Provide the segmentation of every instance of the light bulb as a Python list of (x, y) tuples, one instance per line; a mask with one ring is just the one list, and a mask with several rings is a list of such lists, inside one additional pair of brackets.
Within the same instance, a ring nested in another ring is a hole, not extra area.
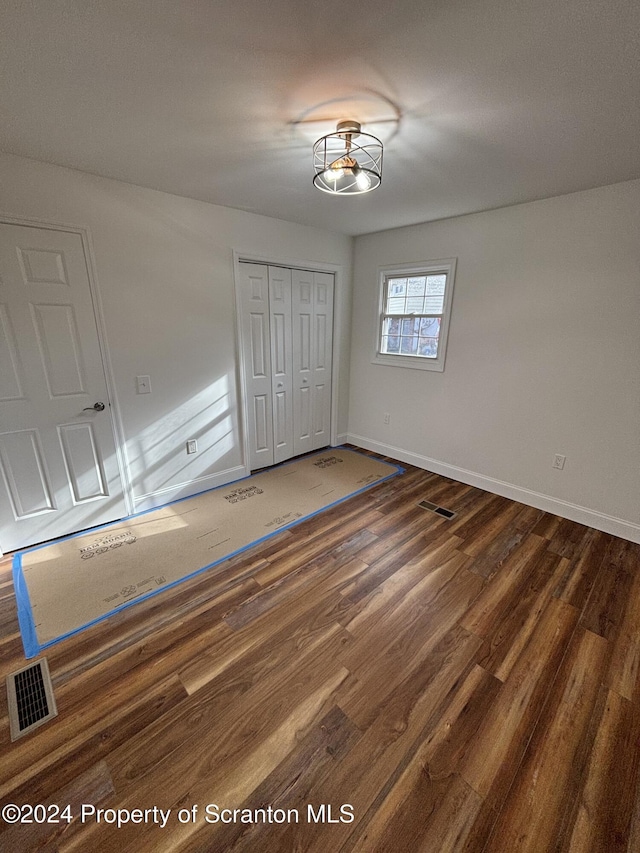
[(329, 168), (325, 170), (324, 175), (325, 179), (332, 182), (336, 182), (344, 176), (344, 170), (341, 168), (337, 168), (332, 164)]
[(357, 172), (354, 168), (356, 183), (360, 190), (364, 191), (370, 188), (371, 183), (369, 178), (367, 174), (358, 167)]
[(325, 171), (325, 178), (333, 182), (336, 182), (344, 177), (345, 171), (350, 171), (351, 167), (355, 165), (355, 161), (347, 155), (334, 160)]

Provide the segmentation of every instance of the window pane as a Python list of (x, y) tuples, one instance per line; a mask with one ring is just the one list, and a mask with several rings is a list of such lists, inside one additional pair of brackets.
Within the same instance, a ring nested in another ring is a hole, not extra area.
[(393, 314), (405, 314), (405, 298), (403, 297), (401, 298), (391, 298), (388, 300), (387, 309), (386, 313)]
[(424, 313), (424, 301), (425, 301), (423, 297), (408, 297), (406, 301), (406, 313), (413, 313), (420, 314)]
[(382, 341), (382, 353), (399, 353), (400, 345), (400, 338), (397, 336), (383, 336)]
[(426, 277), (426, 287), (425, 312), (434, 313), (442, 313), (444, 309), (444, 298), (446, 282), (446, 275), (433, 275)]
[(432, 337), (419, 337), (418, 354), (424, 357), (433, 358), (437, 358), (438, 342), (438, 338)]
[(393, 278), (388, 280), (388, 297), (403, 297), (406, 295), (407, 279), (405, 278)]
[(383, 335), (400, 335), (401, 320), (397, 318), (385, 318), (383, 326)]
[(419, 334), (422, 336), (438, 336), (440, 327), (440, 318), (422, 318), (420, 321), (420, 327)]
[(413, 335), (418, 335), (419, 333), (421, 319), (417, 318), (412, 318), (408, 319), (402, 319), (402, 336)]
[(407, 296), (418, 296), (422, 297), (425, 295), (426, 277), (422, 276), (420, 277), (412, 277), (408, 279)]
[(401, 339), (401, 354), (417, 354), (418, 340), (417, 336), (406, 337), (404, 335)]

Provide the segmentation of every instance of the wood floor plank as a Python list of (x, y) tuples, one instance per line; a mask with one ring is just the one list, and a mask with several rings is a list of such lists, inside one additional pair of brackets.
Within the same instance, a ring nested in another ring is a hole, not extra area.
[(473, 562), (470, 566), (470, 570), (486, 579), (495, 574), (509, 558), (512, 553), (520, 544), (527, 534), (532, 533), (542, 512), (534, 508), (514, 503), (514, 514), (501, 529), (495, 530), (492, 536), (485, 538), (481, 549), (476, 549)]
[(610, 664), (605, 680), (607, 685), (623, 697), (636, 704), (640, 704), (640, 572), (637, 572), (631, 579), (627, 597), (617, 630), (612, 638), (612, 652)]
[[(286, 812), (297, 810), (299, 820), (307, 820), (308, 789), (330, 773), (334, 764), (361, 738), (362, 733), (336, 705), (317, 723), (292, 751), (264, 780), (240, 806), (252, 810), (271, 806), (274, 811), (279, 808)], [(207, 837), (207, 843), (215, 849), (238, 853), (250, 853), (257, 850), (274, 850), (278, 833), (269, 823), (237, 824), (217, 825)], [(180, 853), (195, 853), (202, 849), (201, 840), (193, 836), (186, 845), (181, 846)]]
[(221, 634), (219, 641), (210, 643), (207, 651), (180, 669), (180, 676), (189, 693), (193, 693), (234, 663), (253, 648), (264, 642), (265, 638), (283, 627), (294, 623), (305, 616), (313, 623), (317, 611), (323, 612), (333, 603), (340, 602), (339, 588), (366, 569), (365, 565), (354, 559), (321, 576), (310, 578), (308, 585), (302, 587), (304, 594), (299, 594), (288, 601), (284, 611), (267, 611), (237, 632), (229, 628), (227, 634)]
[(588, 736), (587, 740), (594, 743), (580, 784), (581, 790), (567, 830), (565, 842), (562, 847), (563, 853), (598, 853), (605, 850), (609, 853), (626, 853), (634, 805), (640, 762), (640, 706), (635, 706), (613, 691), (602, 687), (592, 722), (596, 737)]
[(633, 578), (624, 565), (606, 557), (598, 573), (583, 612), (580, 624), (585, 628), (606, 638), (611, 638), (617, 631), (623, 619), (623, 615), (628, 602)]
[(584, 538), (581, 549), (566, 562), (566, 568), (559, 580), (555, 593), (556, 597), (574, 606), (582, 612), (588, 600), (609, 548), (609, 537), (599, 531), (591, 529)]
[[(460, 539), (440, 533), (430, 538), (428, 545), (421, 530), (369, 564), (367, 570), (342, 588), (342, 594), (348, 597), (353, 604), (358, 602), (374, 593), (378, 594), (384, 589), (388, 591), (391, 587), (398, 588), (412, 585), (415, 581), (429, 572), (430, 568), (437, 565), (456, 549)], [(366, 551), (359, 554), (359, 558), (369, 557)]]
[(463, 551), (470, 556), (475, 556), (480, 553), (502, 528), (518, 514), (520, 508), (512, 502), (499, 496), (486, 493), (482, 507), (478, 512), (466, 513), (453, 521), (451, 532), (463, 539)]
[[(76, 776), (64, 788), (55, 788), (51, 796), (43, 797), (36, 801), (45, 806), (45, 813), (52, 821), (34, 819), (29, 822), (14, 824), (1, 834), (2, 851), (13, 851), (45, 850), (56, 851), (58, 843), (73, 836), (77, 828), (77, 815), (83, 805), (99, 806), (113, 793), (114, 789), (106, 763), (101, 761)], [(73, 816), (75, 823), (70, 822), (56, 810), (62, 804), (69, 807), (69, 815)], [(31, 804), (35, 805), (35, 801), (31, 799)]]
[(567, 560), (549, 552), (545, 552), (532, 561), (528, 573), (526, 585), (520, 588), (518, 596), (513, 605), (495, 618), (490, 630), (486, 635), (483, 649), (477, 661), (486, 669), (502, 681), (505, 681), (537, 626), (541, 615), (549, 602), (557, 583), (558, 576), (565, 571)]
[[(291, 570), (287, 575), (265, 585), (265, 580), (261, 581), (263, 585), (261, 589), (230, 610), (225, 615), (225, 622), (235, 630), (241, 628), (272, 608), (298, 594), (298, 590), (310, 584), (316, 584), (322, 576), (352, 561), (365, 546), (378, 538), (365, 529), (345, 540), (336, 547), (309, 561), (305, 561), (299, 568)], [(366, 571), (366, 565), (360, 560), (362, 574)]]
[(578, 612), (569, 605), (552, 598), (540, 617), (540, 621), (512, 669), (493, 705), (489, 711), (461, 770), (461, 776), (493, 807), (497, 807), (510, 788), (530, 738), (534, 731), (544, 703), (553, 684), (578, 619)]
[(354, 845), (353, 850), (394, 850), (398, 853), (420, 850), (458, 851), (482, 806), (482, 798), (456, 773), (462, 757), (499, 689), (499, 682), (477, 665), (453, 695), (451, 702), (431, 732), (426, 736)]
[[(255, 579), (263, 588), (294, 571), (326, 555), (327, 550), (327, 539), (326, 532), (319, 531), (310, 537), (298, 538), (283, 549), (267, 554), (268, 565), (256, 573)], [(335, 530), (335, 537), (332, 544), (336, 550), (342, 545), (349, 547), (349, 540), (363, 530), (371, 520), (381, 515), (376, 511), (371, 512), (360, 512), (335, 521), (329, 530)]]
[(537, 853), (553, 849), (581, 785), (577, 770), (585, 763), (588, 745), (585, 739), (599, 691), (602, 672), (608, 652), (606, 639), (579, 627), (571, 642), (557, 679), (551, 687), (551, 695), (539, 724), (527, 749), (525, 760), (510, 790), (486, 849), (488, 853), (497, 853), (507, 850), (519, 853)]
[(549, 542), (549, 550), (563, 557), (571, 557), (582, 550), (586, 541), (589, 537), (589, 528), (568, 519), (562, 519)]
[(517, 601), (528, 582), (532, 564), (543, 559), (546, 549), (546, 540), (531, 534), (526, 537), (484, 589), (461, 621), (464, 627), (482, 637), (486, 637), (496, 623)]
[[(413, 614), (404, 599), (399, 609), (400, 624), (390, 632), (391, 637), (397, 637), (391, 643), (370, 632), (341, 652), (339, 658), (349, 671), (357, 677), (357, 682), (340, 702), (342, 708), (360, 727), (365, 728), (371, 723), (389, 696), (408, 675), (423, 666), (431, 651), (454, 626), (478, 592), (480, 581), (477, 577), (464, 569), (465, 555), (453, 556), (443, 567), (428, 576), (428, 583), (419, 584), (413, 589), (420, 604)], [(389, 622), (393, 621), (393, 614), (389, 614)]]

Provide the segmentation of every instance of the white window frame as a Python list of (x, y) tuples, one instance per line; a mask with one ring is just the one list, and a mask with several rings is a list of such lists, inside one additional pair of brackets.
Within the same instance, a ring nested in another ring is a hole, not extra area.
[[(455, 277), (456, 258), (380, 267), (378, 269), (378, 298), (376, 316), (373, 364), (443, 372), (444, 370)], [(441, 317), (440, 332), (438, 342), (438, 354), (436, 358), (416, 355), (380, 353), (386, 296), (386, 284), (389, 278), (431, 274), (445, 274), (447, 278), (443, 310)]]

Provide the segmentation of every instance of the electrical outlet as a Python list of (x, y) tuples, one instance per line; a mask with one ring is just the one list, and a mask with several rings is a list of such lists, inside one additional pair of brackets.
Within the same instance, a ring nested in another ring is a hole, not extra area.
[(195, 454), (197, 451), (197, 441), (195, 440), (188, 440), (187, 443), (187, 454)]
[(555, 454), (554, 456), (553, 463), (552, 467), (556, 469), (562, 470), (564, 467), (566, 459), (566, 456), (561, 454)]
[(384, 413), (383, 421), (385, 425), (389, 425), (390, 423), (390, 413), (386, 412), (388, 413)]

